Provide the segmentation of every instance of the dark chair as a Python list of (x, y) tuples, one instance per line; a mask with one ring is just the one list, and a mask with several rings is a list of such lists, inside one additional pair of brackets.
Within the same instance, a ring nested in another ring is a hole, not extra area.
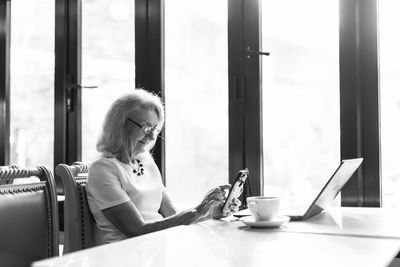
[[(30, 169), (20, 169), (15, 166), (0, 167), (0, 266), (29, 266), (34, 261), (59, 255), (58, 238), (58, 216), (56, 192), (54, 179), (53, 175), (49, 169), (43, 166)], [(31, 177), (35, 177), (39, 178), (40, 182), (13, 184), (14, 179), (25, 178)]]
[(77, 162), (72, 165), (60, 164), (56, 167), (56, 173), (61, 179), (63, 183), (65, 195), (64, 206), (64, 245), (63, 254), (95, 246), (95, 239), (97, 228), (92, 213), (91, 213), (87, 203), (86, 186), (88, 170), (88, 166), (83, 163)]

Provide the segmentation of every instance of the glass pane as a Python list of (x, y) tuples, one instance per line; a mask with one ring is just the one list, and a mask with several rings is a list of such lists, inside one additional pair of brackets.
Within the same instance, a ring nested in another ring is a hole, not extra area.
[(400, 40), (396, 33), (400, 24), (400, 18), (398, 13), (400, 9), (400, 2), (396, 0), (379, 1), (379, 17), (380, 51), (380, 81), (381, 103), (381, 139), (382, 161), (382, 191), (383, 195), (382, 200), (384, 207), (392, 206), (398, 206), (400, 202), (400, 166), (399, 162), (400, 148), (400, 125), (399, 121), (400, 115), (400, 67), (398, 63), (400, 56)]
[(54, 14), (55, 6), (52, 0), (35, 1), (27, 0), (12, 0), (11, 5), (11, 93), (10, 101), (11, 117), (11, 133), (10, 140), (11, 152), (10, 161), (22, 167), (33, 167), (41, 164), (53, 169), (54, 117), (54, 35), (55, 21)]
[(82, 89), (82, 160), (86, 162), (90, 162), (97, 156), (96, 145), (97, 140), (105, 114), (113, 101), (121, 95), (131, 92), (135, 87), (135, 48), (134, 1), (128, 0), (116, 0), (112, 1), (104, 0), (82, 0), (82, 84), (88, 86), (99, 86), (95, 89)]
[(198, 203), (206, 192), (216, 185), (228, 183), (228, 83), (227, 20), (227, 1), (201, 0), (173, 0), (165, 2), (165, 77), (166, 131), (165, 135), (166, 143), (166, 183), (172, 197), (181, 207)]
[(293, 203), (300, 203), (309, 204), (317, 194), (339, 164), (340, 160), (340, 132), (339, 81), (339, 13), (338, 1), (299, 0), (283, 0), (279, 1), (265, 0), (262, 3), (262, 36), (263, 50), (271, 52), (271, 56), (263, 58), (263, 97), (264, 191), (265, 195), (278, 195), (282, 197), (284, 204)]

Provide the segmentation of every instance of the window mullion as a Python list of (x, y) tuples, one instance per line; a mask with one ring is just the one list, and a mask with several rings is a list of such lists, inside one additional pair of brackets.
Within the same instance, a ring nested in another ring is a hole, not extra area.
[(381, 206), (381, 177), (379, 103), (379, 84), (378, 61), (377, 32), (377, 5), (376, 0), (340, 0), (340, 74), (341, 152), (341, 159), (363, 157), (364, 161), (360, 169), (353, 176), (343, 189), (341, 194), (343, 206)]
[(243, 198), (249, 195), (259, 195), (263, 193), (262, 148), (262, 131), (261, 116), (262, 112), (261, 99), (261, 60), (259, 56), (249, 56), (246, 52), (248, 46), (252, 50), (260, 51), (261, 45), (261, 19), (260, 12), (261, 4), (259, 0), (229, 0), (228, 25), (229, 67), (229, 172), (230, 182), (232, 183), (238, 170), (247, 167), (250, 171), (250, 177), (247, 190), (245, 192)]
[(11, 2), (7, 0), (0, 0), (0, 58), (2, 59), (0, 62), (0, 130), (0, 166), (8, 165), (10, 158), (10, 141), (9, 143), (10, 135), (10, 40)]
[[(136, 86), (152, 92), (164, 98), (164, 0), (135, 0), (135, 54)], [(164, 185), (165, 183), (165, 146), (164, 142), (156, 142), (153, 152), (153, 156), (162, 174)]]
[[(54, 167), (61, 163), (72, 164), (73, 162), (81, 160), (81, 92), (79, 86), (81, 82), (81, 0), (56, 0), (55, 55), (56, 60), (55, 67), (55, 130), (54, 157)], [(56, 177), (57, 187), (58, 189), (62, 188), (61, 180)]]

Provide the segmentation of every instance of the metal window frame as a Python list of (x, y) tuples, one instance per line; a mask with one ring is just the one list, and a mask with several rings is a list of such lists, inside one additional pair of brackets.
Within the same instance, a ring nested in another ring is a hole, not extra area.
[(340, 115), (341, 137), (341, 159), (360, 157), (364, 158), (362, 165), (342, 190), (341, 195), (342, 206), (375, 207), (381, 207), (381, 164), (380, 131), (379, 72), (379, 67), (377, 19), (377, 0), (340, 0), (340, 61)]
[(4, 166), (10, 164), (10, 104), (9, 106), (10, 100), (10, 41), (11, 19), (11, 4), (10, 0), (0, 0), (0, 70), (0, 166)]
[[(164, 41), (164, 0), (135, 0), (135, 71), (136, 69), (135, 81), (136, 87), (145, 89), (158, 95), (164, 100)], [(156, 143), (153, 152), (153, 157), (161, 172), (164, 185), (166, 184), (165, 175), (165, 143), (160, 140)]]
[[(81, 11), (81, 0), (56, 0), (55, 11), (56, 16), (55, 21), (55, 76), (54, 85), (55, 94), (54, 147), (54, 169), (59, 163), (71, 164), (76, 161), (81, 161), (81, 117), (82, 113), (81, 104), (81, 90), (79, 86), (81, 83), (81, 22), (82, 18)], [(58, 191), (62, 194), (63, 190), (62, 182), (59, 177), (55, 177)]]
[(233, 183), (238, 170), (247, 167), (250, 171), (249, 179), (241, 201), (245, 203), (246, 197), (250, 195), (263, 195), (263, 178), (262, 107), (261, 72), (261, 60), (260, 56), (252, 56), (248, 57), (247, 50), (249, 46), (251, 50), (258, 51), (261, 47), (261, 0), (229, 0), (228, 5), (228, 37), (229, 109), (229, 182)]

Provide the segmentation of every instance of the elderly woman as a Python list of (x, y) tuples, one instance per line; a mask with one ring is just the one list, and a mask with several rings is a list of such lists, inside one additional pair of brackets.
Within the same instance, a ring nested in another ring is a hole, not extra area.
[[(97, 144), (97, 150), (103, 155), (92, 163), (89, 170), (87, 188), (88, 203), (101, 233), (99, 243), (108, 243), (180, 225), (185, 225), (209, 218), (212, 212), (214, 217), (221, 217), (220, 207), (225, 199), (225, 190), (231, 185), (224, 185), (211, 190), (197, 207), (179, 213), (174, 207), (166, 189), (162, 183), (161, 175), (149, 151), (154, 146), (158, 134), (163, 126), (164, 118), (163, 106), (159, 97), (141, 89), (137, 89), (132, 93), (116, 100), (112, 105), (105, 118), (101, 135)], [(237, 206), (232, 208), (237, 210)]]

